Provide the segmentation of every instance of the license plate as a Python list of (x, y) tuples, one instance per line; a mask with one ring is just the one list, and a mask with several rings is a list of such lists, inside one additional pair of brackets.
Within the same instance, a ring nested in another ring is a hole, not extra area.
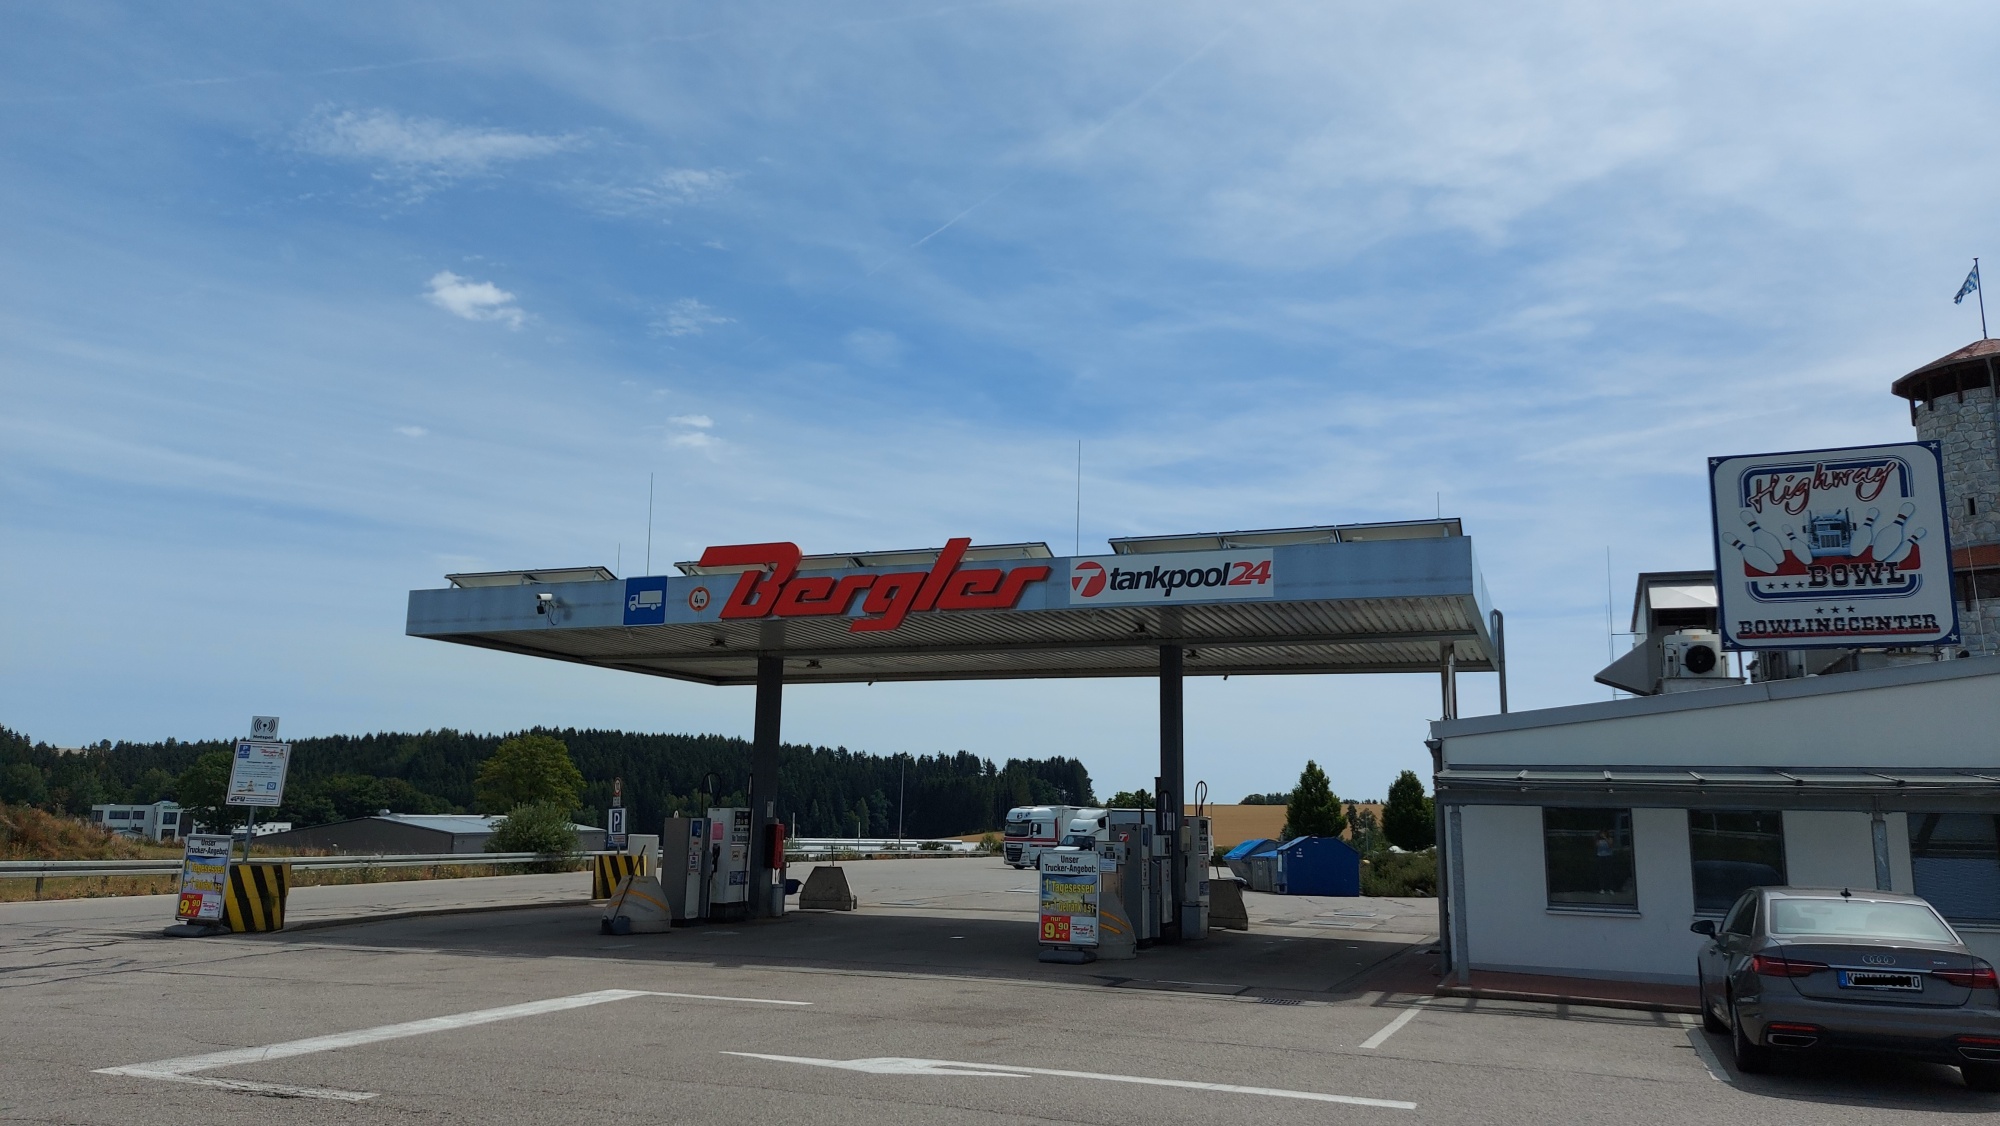
[(1882, 990), (1921, 991), (1922, 987), (1918, 975), (1911, 973), (1903, 973), (1842, 970), (1838, 977), (1839, 985), (1844, 988)]

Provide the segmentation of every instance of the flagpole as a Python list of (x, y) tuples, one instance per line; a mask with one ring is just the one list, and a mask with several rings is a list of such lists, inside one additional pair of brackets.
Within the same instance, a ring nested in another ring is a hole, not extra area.
[[(1983, 278), (1979, 278), (1980, 283), (1975, 292), (1978, 297), (1982, 326), (1982, 340), (1989, 338), (1987, 330), (1986, 319), (1983, 303)], [(1974, 272), (1976, 278), (1979, 274), (1979, 259), (1975, 256), (1974, 261), (1975, 265)], [(2000, 394), (2000, 388), (1996, 388), (1996, 394)]]

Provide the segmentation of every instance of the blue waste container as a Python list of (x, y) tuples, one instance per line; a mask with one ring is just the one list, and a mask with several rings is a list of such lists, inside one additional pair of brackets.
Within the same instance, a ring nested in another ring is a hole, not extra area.
[(1360, 854), (1338, 837), (1297, 837), (1275, 848), (1276, 869), (1273, 890), (1280, 894), (1338, 896), (1358, 896), (1360, 892)]
[(1258, 889), (1254, 887), (1249, 859), (1253, 854), (1266, 853), (1276, 848), (1278, 842), (1268, 839), (1253, 839), (1242, 842), (1227, 852), (1224, 857), (1225, 863), (1232, 873), (1246, 882), (1252, 882), (1254, 890), (1263, 890), (1268, 891), (1269, 887)]

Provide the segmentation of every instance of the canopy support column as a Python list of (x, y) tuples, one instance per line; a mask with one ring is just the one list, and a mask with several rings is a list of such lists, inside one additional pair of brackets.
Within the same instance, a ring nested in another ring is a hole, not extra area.
[(750, 916), (763, 917), (771, 915), (773, 875), (777, 872), (770, 853), (767, 829), (777, 818), (780, 729), (784, 663), (781, 657), (760, 655), (757, 659), (753, 742), (749, 796), (751, 806), (750, 879)]
[(1182, 890), (1186, 881), (1188, 858), (1183, 855), (1179, 842), (1184, 800), (1183, 647), (1177, 643), (1160, 646), (1160, 779), (1155, 807), (1159, 812), (1159, 830), (1166, 838), (1164, 845), (1171, 856), (1169, 889), (1164, 889), (1162, 939), (1179, 940), (1181, 933), (1181, 909)]

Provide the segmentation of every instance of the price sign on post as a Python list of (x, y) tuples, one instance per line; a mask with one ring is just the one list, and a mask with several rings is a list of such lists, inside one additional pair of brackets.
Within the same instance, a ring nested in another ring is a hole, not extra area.
[(236, 745), (226, 802), (229, 806), (276, 807), (282, 803), (291, 746), (287, 744), (245, 740)]
[(185, 838), (184, 864), (181, 877), (176, 917), (181, 919), (208, 922), (218, 921), (223, 917), (231, 839), (228, 835), (196, 834)]
[(1095, 947), (1098, 942), (1099, 860), (1095, 850), (1045, 851), (1040, 856), (1040, 941), (1046, 945)]

